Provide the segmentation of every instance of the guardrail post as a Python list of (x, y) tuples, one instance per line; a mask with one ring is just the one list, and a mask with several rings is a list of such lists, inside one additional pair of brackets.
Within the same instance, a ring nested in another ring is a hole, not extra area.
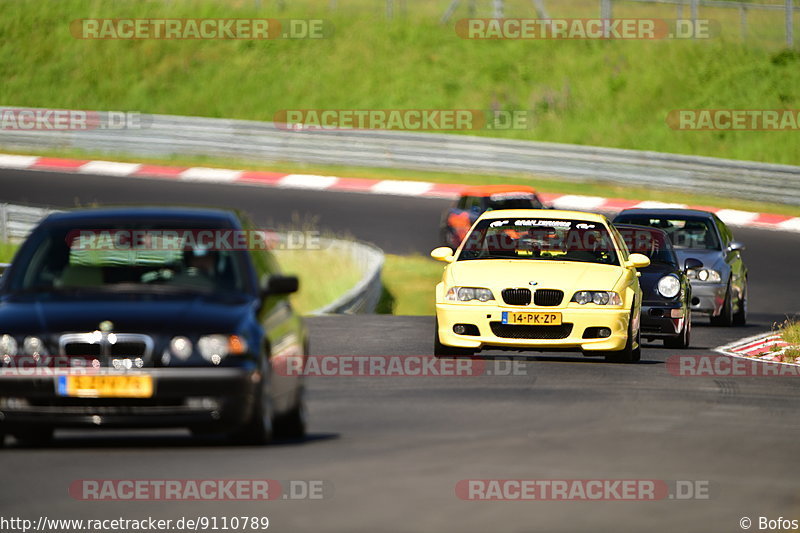
[(535, 9), (539, 18), (544, 19), (549, 19), (550, 17), (543, 0), (532, 0)]
[(610, 35), (610, 21), (613, 17), (613, 13), (612, 0), (600, 0), (600, 17), (603, 21), (603, 32), (604, 38), (608, 38)]
[(8, 241), (7, 224), (7, 204), (0, 204), (0, 240), (6, 242)]
[[(698, 5), (699, 1), (697, 0), (691, 0), (691, 13), (692, 27), (696, 29), (696, 22), (698, 18)], [(696, 33), (694, 30), (692, 34)]]
[(504, 18), (504, 0), (493, 0), (493, 14), (494, 18)]
[(740, 9), (740, 28), (742, 40), (747, 38), (747, 8), (744, 6), (740, 6), (739, 11)]
[(793, 21), (793, 17), (794, 11), (793, 4), (793, 0), (786, 0), (786, 32), (787, 48), (794, 48)]

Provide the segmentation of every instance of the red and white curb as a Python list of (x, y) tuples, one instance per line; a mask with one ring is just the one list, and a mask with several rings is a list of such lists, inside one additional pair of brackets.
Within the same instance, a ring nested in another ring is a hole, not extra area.
[(718, 347), (714, 350), (728, 356), (750, 359), (756, 359), (760, 360), (800, 366), (800, 364), (787, 362), (783, 361), (783, 354), (790, 345), (778, 334), (770, 332), (738, 340), (723, 346)]
[[(427, 198), (456, 198), (465, 185), (402, 180), (383, 180), (302, 174), (195, 167), (182, 167), (103, 161), (82, 160), (19, 155), (0, 154), (0, 168), (41, 171), (54, 171), (70, 173), (123, 177), (168, 179), (188, 182), (221, 183), (323, 191), (335, 191), (385, 195), (394, 195)], [(542, 192), (541, 198), (557, 209), (569, 209), (613, 213), (630, 208), (693, 208), (714, 212), (730, 226), (750, 227), (783, 231), (800, 232), (800, 217), (726, 209), (704, 206), (692, 206), (684, 204), (609, 198), (579, 195), (562, 195)]]

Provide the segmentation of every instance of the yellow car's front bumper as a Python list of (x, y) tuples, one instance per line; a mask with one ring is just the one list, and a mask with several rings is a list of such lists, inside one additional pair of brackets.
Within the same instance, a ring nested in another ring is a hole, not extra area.
[[(436, 307), (439, 341), (446, 346), (475, 349), (498, 347), (545, 349), (573, 349), (605, 351), (623, 350), (627, 342), (630, 311), (623, 308), (605, 308), (598, 306), (576, 308), (572, 306), (564, 308), (529, 308), (525, 309), (492, 305), (438, 303)], [(502, 321), (502, 311), (561, 312), (563, 326), (546, 326), (552, 329), (539, 329), (534, 332), (519, 329), (527, 326), (498, 326)], [(609, 328), (612, 335), (602, 338), (584, 338), (587, 328)], [(461, 335), (454, 332), (453, 327), (457, 324), (469, 324), (477, 326), (478, 335)], [(523, 338), (532, 335), (540, 338)]]

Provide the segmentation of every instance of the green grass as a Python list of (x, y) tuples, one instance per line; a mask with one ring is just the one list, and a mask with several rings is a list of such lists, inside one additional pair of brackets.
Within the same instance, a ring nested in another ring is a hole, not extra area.
[(800, 321), (790, 319), (780, 325), (779, 330), (778, 330), (783, 339), (792, 346), (786, 349), (784, 353), (784, 360), (788, 360), (790, 362), (797, 362), (797, 360), (800, 356)]
[(419, 255), (407, 256), (402, 256), (387, 254), (383, 272), (384, 296), (379, 306), (378, 312), (382, 313), (400, 315), (433, 315), (435, 310), (435, 299), (434, 288), (442, 276), (444, 264), (427, 257)]
[(621, 186), (602, 182), (581, 182), (561, 181), (534, 175), (522, 176), (517, 175), (511, 176), (480, 174), (458, 174), (401, 169), (394, 169), (294, 163), (290, 162), (266, 163), (249, 160), (177, 155), (163, 158), (134, 156), (122, 154), (105, 154), (72, 149), (51, 149), (42, 151), (32, 150), (3, 150), (3, 153), (14, 153), (28, 155), (41, 155), (82, 159), (104, 159), (116, 161), (183, 166), (197, 166), (325, 175), (374, 179), (392, 179), (473, 185), (484, 184), (521, 184), (534, 186), (543, 192), (558, 194), (573, 194), (637, 200), (653, 200), (685, 203), (694, 206), (705, 206), (795, 216), (800, 216), (800, 207), (796, 206), (752, 201), (653, 189)]
[(324, 250), (282, 250), (273, 252), (284, 273), (298, 275), (300, 282), (300, 291), (291, 297), (293, 305), (298, 312), (306, 314), (322, 307), (332, 302), (353, 287), (360, 280), (360, 275), (353, 261), (340, 253), (322, 249)]
[(8, 263), (12, 260), (15, 253), (19, 245), (16, 244), (0, 241), (0, 263)]
[[(723, 10), (705, 15), (722, 20), (724, 32), (720, 39), (689, 41), (471, 41), (457, 38), (452, 25), (440, 25), (437, 20), (448, 2), (414, 3), (406, 18), (385, 19), (382, 2), (361, 0), (330, 12), (327, 1), (297, 1), (281, 12), (271, 2), (235, 1), (194, 0), (118, 2), (103, 0), (20, 0), (0, 3), (0, 73), (0, 103), (7, 105), (116, 110), (266, 120), (285, 109), (402, 109), (407, 108), (532, 110), (536, 119), (531, 130), (477, 132), (506, 137), (684, 153), (800, 165), (797, 132), (682, 132), (669, 129), (664, 121), (669, 110), (701, 108), (784, 109), (800, 106), (800, 53), (782, 52), (780, 16), (750, 13), (752, 40), (738, 39), (738, 11)], [(325, 17), (336, 27), (335, 37), (318, 40), (223, 41), (133, 40), (81, 40), (71, 37), (68, 23), (75, 19), (93, 17), (199, 18), (197, 17)], [(597, 16), (597, 0), (547, 2), (553, 16)], [(675, 8), (618, 7), (615, 16), (675, 16)], [(531, 15), (530, 2), (509, 2), (508, 16)]]

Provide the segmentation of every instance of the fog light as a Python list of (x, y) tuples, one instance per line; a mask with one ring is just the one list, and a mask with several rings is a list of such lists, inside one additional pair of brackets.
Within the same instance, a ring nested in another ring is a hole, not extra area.
[(602, 338), (606, 338), (611, 336), (611, 329), (609, 328), (599, 328), (597, 333), (598, 337)]
[(466, 328), (464, 325), (458, 324), (453, 327), (453, 331), (457, 334), (462, 335), (466, 333)]
[(191, 409), (204, 410), (215, 410), (219, 408), (219, 403), (217, 399), (210, 397), (190, 397), (185, 400), (185, 406)]

